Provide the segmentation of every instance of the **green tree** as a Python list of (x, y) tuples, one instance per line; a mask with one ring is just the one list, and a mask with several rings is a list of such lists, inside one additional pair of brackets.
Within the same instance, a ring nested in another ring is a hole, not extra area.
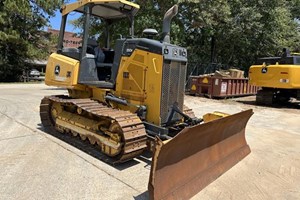
[(232, 44), (232, 49), (226, 56), (233, 55), (230, 63), (243, 68), (246, 69), (252, 64), (253, 64), (258, 57), (267, 56), (275, 56), (283, 47), (293, 48), (298, 45), (297, 38), (299, 38), (299, 33), (297, 29), (297, 25), (294, 20), (290, 10), (287, 4), (288, 2), (284, 0), (268, 0), (248, 1), (244, 0), (242, 1), (233, 1), (231, 5), (232, 14), (233, 18), (231, 32), (229, 32), (229, 43)]
[(182, 16), (182, 20), (183, 18), (186, 30), (185, 38), (185, 43), (189, 51), (190, 59), (197, 59), (206, 62), (215, 61), (215, 56), (211, 54), (216, 50), (220, 35), (221, 36), (225, 34), (231, 19), (231, 14), (229, 5), (227, 1), (207, 1), (201, 0), (199, 1), (183, 1), (180, 5)]
[(42, 32), (42, 29), (49, 23), (49, 17), (54, 15), (54, 11), (61, 6), (64, 0), (54, 0), (50, 1), (36, 0), (0, 0), (0, 81), (15, 81), (25, 66), (25, 61), (28, 60), (43, 58), (49, 53), (47, 48), (49, 40), (47, 41), (48, 35)]
[(216, 62), (231, 66), (237, 67), (248, 70), (249, 66), (254, 63), (257, 57), (266, 56), (274, 56), (278, 51), (284, 47), (295, 49), (299, 44), (299, 36), (298, 25), (294, 19), (297, 12), (292, 10), (291, 2), (284, 0), (257, 0), (253, 1), (241, 0), (228, 0), (209, 1), (199, 0), (197, 1), (182, 1), (181, 6), (184, 17), (186, 30), (189, 34), (185, 34), (185, 41), (190, 51), (190, 60), (196, 59), (201, 62)]

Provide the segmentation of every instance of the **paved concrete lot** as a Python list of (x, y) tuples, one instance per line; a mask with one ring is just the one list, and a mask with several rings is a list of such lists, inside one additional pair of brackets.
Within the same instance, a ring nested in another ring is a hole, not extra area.
[[(104, 163), (95, 156), (81, 150), (53, 136), (43, 132), (39, 117), (39, 103), (44, 95), (65, 94), (64, 90), (45, 86), (41, 84), (0, 84), (0, 199), (136, 199), (140, 200), (147, 199), (147, 188), (150, 165), (149, 160), (142, 157), (128, 163), (115, 167)], [(300, 199), (300, 109), (295, 107), (287, 108), (274, 108), (260, 107), (253, 105), (253, 98), (246, 97), (235, 100), (223, 100), (219, 101), (196, 97), (186, 96), (186, 105), (193, 109), (198, 116), (216, 110), (233, 113), (250, 108), (254, 109), (255, 115), (250, 119), (247, 129), (247, 140), (253, 152), (241, 162), (213, 183), (196, 195), (193, 199), (272, 199)]]

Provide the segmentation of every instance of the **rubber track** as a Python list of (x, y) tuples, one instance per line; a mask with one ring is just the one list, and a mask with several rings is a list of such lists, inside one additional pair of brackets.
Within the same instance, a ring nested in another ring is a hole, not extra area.
[(89, 113), (95, 116), (109, 118), (110, 120), (114, 120), (119, 123), (120, 126), (123, 131), (123, 135), (122, 137), (124, 141), (121, 141), (124, 143), (123, 148), (120, 154), (112, 159), (106, 159), (113, 163), (120, 163), (125, 162), (134, 158), (142, 154), (142, 152), (146, 149), (147, 135), (144, 126), (142, 122), (137, 115), (132, 113), (128, 111), (124, 111), (111, 108), (94, 100), (88, 99), (71, 99), (66, 96), (49, 96), (42, 99), (40, 107), (40, 115), (42, 123), (47, 132), (56, 132), (55, 123), (52, 119), (51, 114), (51, 105), (53, 102), (57, 102), (61, 104), (68, 105), (76, 106)]

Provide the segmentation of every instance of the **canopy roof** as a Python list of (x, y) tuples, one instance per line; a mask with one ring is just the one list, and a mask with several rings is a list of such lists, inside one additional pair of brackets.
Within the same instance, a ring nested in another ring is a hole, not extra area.
[(106, 19), (118, 19), (126, 17), (130, 15), (134, 16), (138, 11), (140, 7), (140, 6), (134, 3), (124, 0), (79, 0), (79, 1), (66, 5), (62, 6), (61, 13), (62, 11), (62, 15), (65, 15), (73, 11), (75, 11), (83, 13), (84, 11), (84, 6), (89, 4), (93, 5), (92, 14), (94, 16), (100, 17)]

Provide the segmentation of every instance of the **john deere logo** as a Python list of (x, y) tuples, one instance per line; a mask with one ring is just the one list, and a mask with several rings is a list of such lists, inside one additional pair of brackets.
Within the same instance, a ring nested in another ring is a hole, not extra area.
[(61, 66), (57, 65), (56, 64), (55, 69), (54, 71), (55, 75), (59, 75), (60, 71), (60, 67)]
[(263, 73), (267, 73), (268, 70), (267, 67), (263, 67), (261, 71)]

